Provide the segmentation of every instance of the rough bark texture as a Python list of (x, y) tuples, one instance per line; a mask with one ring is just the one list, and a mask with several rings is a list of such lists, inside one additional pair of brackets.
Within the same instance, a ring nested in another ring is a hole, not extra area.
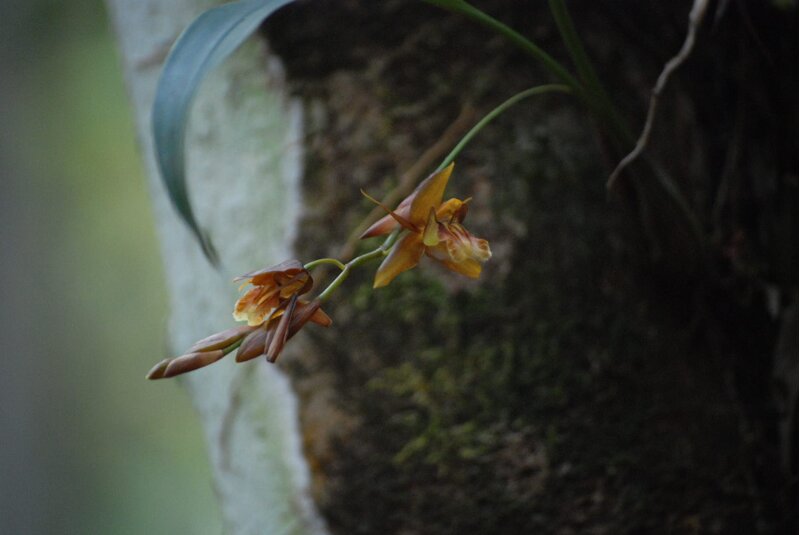
[[(772, 376), (780, 319), (796, 302), (796, 233), (796, 175), (796, 11), (732, 2), (705, 28), (696, 53), (663, 96), (651, 156), (663, 163), (688, 194), (712, 240), (712, 259), (701, 258), (676, 213), (642, 168), (633, 177), (640, 185), (609, 201), (602, 186), (618, 155), (604, 150), (591, 121), (573, 100), (550, 96), (521, 105), (489, 127), (459, 159), (449, 194), (476, 198), (467, 223), (476, 234), (490, 238), (495, 255), (478, 283), (466, 282), (428, 263), (375, 293), (369, 289), (370, 270), (353, 277), (331, 302), (334, 328), (306, 339), (312, 349), (284, 362), (300, 395), (304, 446), (312, 467), (314, 493), (334, 533), (642, 533), (665, 532), (776, 533), (791, 527), (796, 498), (796, 465), (779, 469), (780, 421), (796, 442), (796, 390), (786, 389), (785, 413), (778, 413)], [(267, 25), (268, 40), (286, 63), (292, 88), (306, 103), (305, 215), (297, 246), (306, 258), (338, 255), (339, 245), (370, 208), (357, 191), (363, 187), (379, 198), (431, 147), (467, 105), (485, 112), (515, 92), (550, 79), (528, 58), (482, 28), (420, 3), (318, 1), (291, 6)], [(634, 125), (641, 124), (651, 83), (684, 38), (689, 2), (570, 3), (603, 79)], [(480, 3), (560, 57), (563, 53), (544, 2)], [(784, 342), (781, 361), (796, 362), (796, 352)]]
[[(192, 343), (231, 324), (231, 308), (237, 294), (233, 276), (284, 260), (290, 253), (300, 209), (298, 184), (301, 171), (301, 107), (285, 94), (280, 64), (264, 50), (263, 43), (252, 41), (208, 79), (195, 103), (187, 156), (190, 193), (199, 219), (208, 229), (218, 247), (224, 265), (216, 272), (203, 257), (197, 244), (173, 210), (160, 183), (153, 156), (150, 129), (150, 111), (158, 74), (169, 47), (182, 29), (213, 2), (197, 0), (108, 1), (120, 43), (124, 68), (138, 126), (139, 138), (148, 171), (170, 294), (170, 354), (176, 355)], [(226, 533), (320, 533), (325, 531), (307, 494), (308, 472), (299, 448), (296, 401), (283, 372), (262, 362), (249, 366), (235, 366), (231, 358), (208, 369), (193, 374), (184, 381), (203, 424)]]

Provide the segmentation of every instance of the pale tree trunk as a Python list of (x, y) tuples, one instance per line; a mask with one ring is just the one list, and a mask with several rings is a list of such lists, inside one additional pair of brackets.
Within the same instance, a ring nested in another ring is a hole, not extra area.
[[(159, 178), (152, 148), (150, 111), (157, 79), (167, 51), (182, 29), (213, 2), (202, 0), (108, 0), (117, 35), (153, 202), (170, 296), (169, 342), (171, 354), (177, 354), (195, 341), (232, 324), (231, 309), (237, 293), (232, 276), (286, 259), (291, 253), (293, 234), (300, 213), (299, 190), (302, 162), (301, 146), (302, 114), (300, 103), (287, 97), (280, 63), (266, 51), (263, 43), (254, 38), (221, 67), (205, 83), (195, 103), (190, 129), (187, 158), (190, 193), (199, 219), (213, 237), (224, 264), (218, 272), (209, 265), (192, 235), (170, 206)], [(183, 382), (201, 419), (226, 533), (322, 533), (326, 530), (307, 493), (309, 478), (299, 439), (296, 398), (280, 369), (262, 364), (235, 367), (232, 358), (191, 375)], [(152, 355), (154, 362), (163, 356)]]

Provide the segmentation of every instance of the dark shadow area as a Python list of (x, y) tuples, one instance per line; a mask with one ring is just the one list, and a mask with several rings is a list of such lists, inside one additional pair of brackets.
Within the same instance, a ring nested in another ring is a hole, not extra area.
[[(432, 265), (402, 276), (380, 292), (348, 281), (349, 299), (331, 303), (337, 333), (316, 335), (317, 355), (286, 364), (303, 399), (306, 448), (314, 470), (316, 494), (335, 533), (792, 533), (797, 522), (797, 9), (778, 2), (713, 2), (692, 58), (677, 72), (664, 94), (647, 157), (624, 176), (623, 187), (608, 197), (603, 183), (622, 154), (575, 100), (553, 95), (519, 105), (482, 132), (458, 160), (449, 194), (474, 197), (469, 227), (490, 241), (495, 254), (478, 283), (464, 283)], [(466, 105), (484, 113), (521, 89), (553, 80), (538, 65), (502, 39), (454, 15), (414, 2), (304, 2), (279, 14), (265, 29), (272, 46), (285, 60), (294, 91), (307, 103), (307, 195), (312, 201), (298, 245), (308, 258), (336, 255), (336, 246), (369, 208), (358, 200), (360, 186), (380, 197), (437, 140)], [(689, 2), (569, 2), (600, 76), (634, 132), (641, 127), (652, 83), (684, 40)], [(546, 3), (477, 2), (568, 64)], [(698, 216), (703, 239), (697, 240), (655, 178), (658, 170), (672, 176)]]

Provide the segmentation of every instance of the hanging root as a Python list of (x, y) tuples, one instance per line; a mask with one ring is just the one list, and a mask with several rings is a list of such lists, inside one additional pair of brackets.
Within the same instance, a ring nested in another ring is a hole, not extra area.
[(689, 15), (688, 31), (684, 42), (679, 52), (666, 63), (651, 93), (650, 102), (645, 124), (633, 150), (619, 162), (607, 181), (606, 188), (611, 190), (624, 169), (640, 156), (648, 144), (660, 96), (673, 72), (684, 63), (691, 53), (693, 48), (698, 28), (701, 24), (710, 0), (695, 0)]

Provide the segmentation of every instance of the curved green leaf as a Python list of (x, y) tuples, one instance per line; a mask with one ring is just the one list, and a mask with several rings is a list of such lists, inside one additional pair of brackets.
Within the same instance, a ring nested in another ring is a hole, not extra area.
[(224, 60), (250, 36), (270, 14), (294, 0), (241, 0), (210, 9), (199, 16), (176, 40), (166, 61), (158, 83), (152, 113), (152, 124), (156, 158), (161, 175), (169, 196), (175, 208), (197, 237), (209, 261), (216, 265), (218, 258), (209, 238), (201, 229), (196, 219), (189, 200), (185, 175), (185, 137), (191, 102), (199, 86), (207, 74)]

